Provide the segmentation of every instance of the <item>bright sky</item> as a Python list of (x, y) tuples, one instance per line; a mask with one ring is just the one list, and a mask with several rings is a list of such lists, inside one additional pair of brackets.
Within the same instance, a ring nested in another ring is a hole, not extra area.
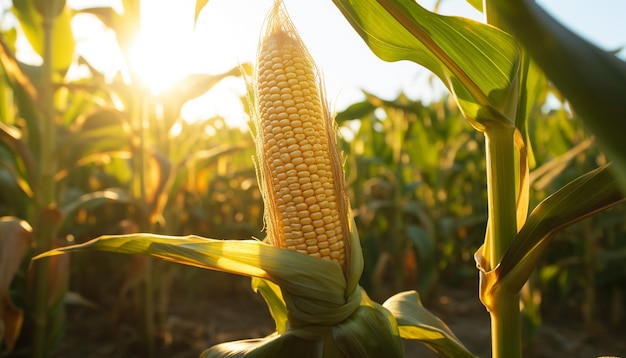
[[(146, 30), (134, 64), (150, 81), (156, 79), (173, 81), (187, 73), (218, 73), (244, 62), (252, 62), (255, 56), (262, 23), (274, 0), (210, 0), (200, 16), (195, 31), (193, 27), (194, 0), (152, 0), (143, 2), (145, 13), (142, 26)], [(375, 57), (330, 0), (319, 1), (285, 0), (286, 6), (297, 29), (323, 73), (331, 106), (338, 111), (363, 98), (361, 89), (389, 99), (394, 98), (402, 90), (412, 97), (428, 100), (436, 97), (443, 88), (437, 79), (433, 81), (429, 72), (411, 62), (386, 63)], [(567, 25), (601, 47), (611, 50), (626, 46), (626, 0), (539, 0), (542, 5)], [(246, 117), (236, 96), (244, 93), (244, 85), (241, 79), (231, 79), (224, 82), (208, 94), (186, 106), (183, 114), (191, 120), (205, 118), (209, 115), (219, 114), (232, 119), (236, 125), (245, 127)], [(90, 58), (96, 67), (106, 67), (115, 61), (103, 55), (104, 43), (114, 41), (113, 33), (105, 32), (102, 26), (88, 19), (74, 23), (80, 51), (95, 53)], [(458, 15), (480, 20), (482, 15), (469, 6), (465, 0), (443, 0), (440, 10), (443, 14)], [(90, 0), (95, 4), (119, 4), (120, 0)], [(68, 0), (71, 7), (85, 6), (85, 0)], [(435, 0), (419, 0), (423, 6), (431, 10)], [(178, 73), (163, 71), (172, 68), (180, 69)], [(437, 87), (428, 84), (432, 80)]]

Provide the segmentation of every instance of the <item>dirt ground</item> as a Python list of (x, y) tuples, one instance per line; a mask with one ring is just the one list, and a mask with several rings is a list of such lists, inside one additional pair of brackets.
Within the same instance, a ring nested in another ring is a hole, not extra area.
[[(201, 270), (182, 280), (174, 279), (168, 295), (169, 301), (165, 306), (165, 318), (156, 356), (171, 358), (195, 358), (207, 347), (221, 342), (265, 336), (273, 331), (273, 322), (261, 298), (250, 289), (248, 278)], [(95, 300), (97, 308), (74, 306), (69, 308), (66, 336), (55, 351), (54, 358), (101, 358), (108, 357), (140, 358), (146, 356), (142, 339), (140, 319), (133, 314), (132, 303), (122, 309), (114, 291)], [(533, 343), (525, 348), (524, 357), (573, 357), (626, 356), (626, 331), (623, 326), (620, 330), (604, 330), (603, 334), (596, 334), (593, 339), (586, 333), (581, 321), (575, 315), (553, 319), (546, 319), (536, 336)], [(471, 282), (466, 285), (439, 288), (437, 296), (425, 305), (446, 322), (469, 350), (479, 357), (490, 357), (490, 339), (489, 316), (477, 298), (474, 286)], [(405, 342), (406, 357), (438, 357), (433, 352), (416, 342)]]

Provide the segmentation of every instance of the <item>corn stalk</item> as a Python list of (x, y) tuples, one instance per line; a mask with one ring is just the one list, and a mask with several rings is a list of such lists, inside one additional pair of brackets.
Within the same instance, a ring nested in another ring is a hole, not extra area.
[[(56, 202), (55, 182), (54, 177), (57, 167), (55, 152), (56, 146), (56, 136), (53, 74), (53, 51), (52, 42), (56, 8), (65, 6), (60, 0), (42, 2), (43, 6), (39, 9), (43, 18), (42, 25), (44, 35), (43, 48), (43, 57), (42, 74), (40, 88), (41, 97), (40, 101), (41, 115), (41, 129), (42, 137), (40, 159), (41, 157), (40, 175), (37, 187), (37, 212), (40, 216), (36, 232), (36, 242), (39, 252), (43, 252), (52, 248), (52, 241), (57, 233), (53, 218)], [(34, 321), (34, 341), (32, 355), (36, 358), (46, 357), (48, 348), (48, 290), (50, 274), (50, 268), (48, 260), (37, 263), (35, 270)]]

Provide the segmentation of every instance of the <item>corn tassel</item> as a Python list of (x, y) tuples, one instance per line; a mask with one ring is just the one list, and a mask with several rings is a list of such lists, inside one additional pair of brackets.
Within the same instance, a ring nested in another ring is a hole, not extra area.
[(262, 187), (265, 201), (265, 216), (269, 243), (275, 246), (292, 250), (323, 259), (334, 260), (341, 265), (347, 278), (349, 257), (348, 201), (344, 191), (343, 170), (336, 144), (333, 118), (327, 109), (319, 73), (311, 57), (282, 6), (282, 2), (277, 1), (271, 14), (258, 53), (256, 79), (257, 117), (255, 122), (257, 135), (256, 141)]

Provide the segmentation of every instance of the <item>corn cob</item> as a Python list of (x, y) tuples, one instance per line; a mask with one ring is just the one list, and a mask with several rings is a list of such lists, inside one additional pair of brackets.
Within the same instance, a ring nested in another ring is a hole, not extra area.
[(258, 53), (256, 77), (256, 136), (260, 177), (265, 203), (265, 219), (270, 244), (303, 253), (315, 257), (337, 261), (343, 268), (346, 275), (349, 251), (348, 204), (344, 189), (343, 170), (336, 144), (334, 121), (328, 110), (323, 95), (321, 78), (312, 59), (283, 8), (282, 1), (277, 1), (268, 19), (265, 32)]

